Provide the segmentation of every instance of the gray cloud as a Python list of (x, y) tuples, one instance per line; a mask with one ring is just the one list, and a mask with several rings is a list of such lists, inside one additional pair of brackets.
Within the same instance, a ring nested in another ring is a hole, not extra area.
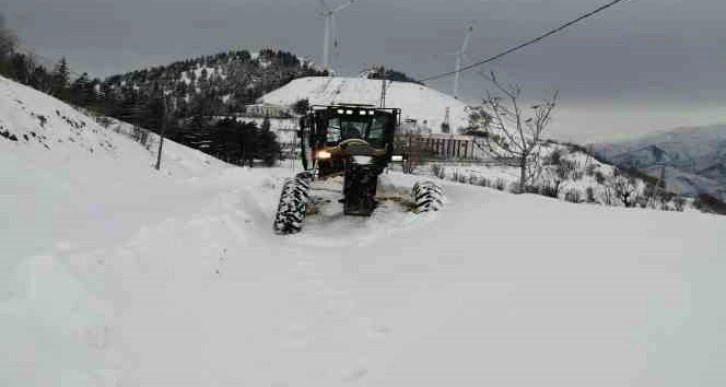
[[(564, 105), (603, 104), (634, 107), (641, 103), (683, 107), (716, 106), (726, 101), (726, 28), (721, 18), (726, 12), (724, 0), (628, 0), (556, 36), (507, 57), (488, 68), (520, 83), (537, 98), (547, 91), (560, 90)], [(319, 61), (322, 54), (323, 19), (317, 13), (320, 9), (316, 0), (217, 0), (195, 1), (153, 0), (4, 0), (10, 3), (3, 7), (9, 26), (16, 30), (23, 43), (43, 55), (55, 58), (65, 55), (74, 68), (100, 76), (234, 48), (257, 49), (268, 46), (282, 48)], [(420, 77), (451, 70), (455, 59), (448, 55), (460, 46), (467, 20), (477, 20), (468, 55), (473, 59), (486, 57), (541, 33), (600, 5), (604, 0), (462, 0), (454, 1), (410, 0), (358, 0), (354, 5), (340, 13), (337, 20), (341, 45), (338, 66), (344, 75), (352, 75), (371, 64), (383, 64)], [(473, 73), (463, 75), (465, 98), (476, 100), (487, 85)], [(448, 79), (429, 83), (445, 92), (450, 92), (452, 80)]]

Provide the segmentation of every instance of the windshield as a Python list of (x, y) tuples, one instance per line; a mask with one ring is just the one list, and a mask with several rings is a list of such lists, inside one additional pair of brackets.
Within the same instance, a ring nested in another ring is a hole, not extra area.
[(361, 139), (365, 140), (375, 147), (383, 147), (385, 144), (385, 131), (388, 121), (388, 116), (357, 117), (352, 116), (331, 117), (328, 122), (327, 137), (326, 141), (329, 145), (333, 145), (349, 139)]

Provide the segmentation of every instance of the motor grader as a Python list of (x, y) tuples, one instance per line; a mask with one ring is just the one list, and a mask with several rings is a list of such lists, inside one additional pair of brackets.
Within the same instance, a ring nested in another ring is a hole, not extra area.
[[(396, 153), (394, 147), (396, 132), (400, 124), (401, 110), (396, 108), (381, 108), (368, 105), (352, 104), (323, 105), (313, 105), (301, 119), (298, 134), (303, 171), (284, 183), (273, 228), (277, 234), (289, 234), (301, 231), (314, 182), (339, 176), (343, 177), (341, 201), (345, 215), (369, 216), (373, 213), (378, 203), (376, 196), (379, 176), (391, 162), (402, 162), (404, 156)], [(441, 187), (429, 181), (415, 184), (413, 191), (413, 201), (416, 213), (437, 210), (443, 205)]]

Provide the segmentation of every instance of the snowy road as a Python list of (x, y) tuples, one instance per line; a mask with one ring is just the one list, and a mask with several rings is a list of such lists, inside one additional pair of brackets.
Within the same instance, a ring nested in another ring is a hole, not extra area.
[[(419, 217), (387, 205), (369, 219), (340, 217), (334, 210), (310, 220), (309, 231), (290, 237), (275, 236), (270, 227), (280, 181), (267, 176), (268, 171), (231, 170), (193, 182), (163, 221), (146, 224), (126, 242), (93, 251), (56, 257), (75, 268), (114, 312), (104, 328), (103, 351), (114, 354), (110, 372), (125, 386), (339, 385), (350, 381), (373, 386), (430, 385), (716, 385), (725, 380), (718, 355), (726, 339), (719, 323), (726, 315), (717, 307), (720, 283), (723, 221), (698, 214), (678, 214), (569, 205), (538, 197), (517, 197), (475, 187), (447, 185), (449, 204), (443, 212)], [(407, 176), (388, 176), (403, 185)]]

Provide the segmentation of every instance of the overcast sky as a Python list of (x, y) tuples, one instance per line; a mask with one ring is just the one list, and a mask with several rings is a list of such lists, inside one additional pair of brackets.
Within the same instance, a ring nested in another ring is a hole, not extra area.
[[(585, 142), (680, 126), (726, 122), (726, 0), (627, 0), (541, 43), (512, 54), (484, 69), (497, 71), (503, 78), (520, 83), (528, 97), (539, 98), (559, 89), (561, 100), (555, 115), (554, 134)], [(53, 60), (65, 55), (74, 70), (102, 76), (229, 49), (257, 49), (268, 46), (287, 50), (320, 62), (322, 55), (323, 20), (318, 0), (0, 0), (7, 24), (17, 33), (23, 45)], [(380, 63), (420, 78), (454, 69), (454, 57), (448, 54), (457, 50), (464, 36), (467, 21), (476, 21), (468, 55), (473, 60), (484, 58), (544, 32), (604, 4), (605, 0), (359, 0), (337, 16), (338, 33), (341, 45), (336, 67), (342, 75), (354, 75), (367, 66)], [(478, 100), (489, 86), (475, 73), (463, 74), (463, 99)], [(428, 84), (450, 94), (453, 77)], [(345, 0), (326, 0), (333, 6)]]

